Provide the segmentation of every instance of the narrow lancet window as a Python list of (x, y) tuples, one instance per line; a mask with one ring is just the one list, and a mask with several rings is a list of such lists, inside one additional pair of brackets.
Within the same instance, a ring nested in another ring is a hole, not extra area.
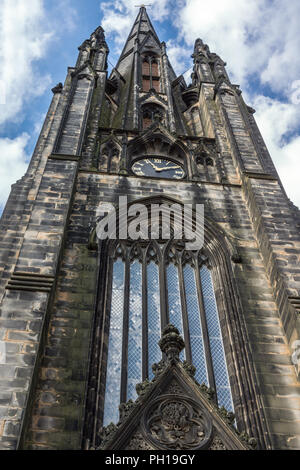
[[(181, 301), (179, 280), (178, 273), (178, 268), (174, 264), (170, 264), (167, 268), (168, 301), (169, 307), (169, 323), (173, 324), (179, 331), (182, 336), (184, 337), (183, 321)], [(185, 351), (182, 351), (180, 355), (181, 360), (185, 360)]]
[(208, 377), (202, 329), (201, 322), (201, 317), (195, 277), (195, 270), (189, 265), (184, 266), (184, 280), (187, 303), (187, 308), (190, 337), (190, 341), (192, 357), (192, 362), (196, 368), (196, 373), (195, 377), (198, 382), (208, 385)]
[(204, 304), (207, 326), (212, 360), (218, 403), (219, 406), (223, 406), (228, 410), (233, 411), (233, 407), (232, 398), (226, 362), (223, 342), (218, 312), (212, 281), (210, 270), (205, 266), (203, 266), (200, 271)]
[(128, 364), (127, 387), (127, 400), (131, 399), (135, 400), (137, 398), (136, 389), (136, 385), (142, 381), (142, 314), (141, 316), (142, 308), (142, 265), (137, 259), (131, 264), (130, 275), (130, 290), (129, 313), (128, 340)]
[(161, 352), (158, 345), (161, 335), (161, 326), (160, 303), (159, 274), (158, 266), (152, 261), (149, 265), (147, 270), (148, 284), (148, 290), (147, 294), (148, 300), (148, 375), (150, 380), (153, 378), (152, 365), (160, 361), (161, 359)]
[(112, 422), (117, 422), (119, 417), (118, 407), (120, 402), (121, 378), (122, 350), (123, 320), (124, 290), (125, 266), (123, 261), (120, 259), (114, 262), (112, 288), (111, 307), (109, 333), (108, 354), (106, 373), (106, 378), (104, 416), (103, 421), (105, 426)]

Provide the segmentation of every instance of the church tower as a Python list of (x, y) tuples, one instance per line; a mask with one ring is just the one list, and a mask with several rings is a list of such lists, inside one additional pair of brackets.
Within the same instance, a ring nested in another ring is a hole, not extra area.
[[(166, 44), (160, 41), (146, 11), (142, 5), (115, 69), (108, 76), (107, 65), (109, 49), (101, 26), (80, 46), (76, 67), (69, 67), (65, 83), (57, 85), (27, 173), (13, 187), (1, 220), (0, 235), (0, 449), (245, 449), (255, 445), (259, 449), (300, 449), (300, 319), (300, 247), (300, 211), (289, 201), (254, 118), (255, 110), (245, 104), (239, 86), (231, 83), (223, 60), (200, 39), (194, 43), (192, 84), (187, 86), (183, 76), (177, 77), (168, 58)], [(203, 246), (188, 248), (187, 239), (179, 237), (185, 207), (190, 207), (189, 232), (197, 225), (197, 205), (204, 207)], [(107, 214), (118, 224), (114, 237), (101, 238), (99, 228)], [(148, 215), (157, 210), (156, 225), (150, 227)], [(163, 225), (169, 216), (170, 227)]]

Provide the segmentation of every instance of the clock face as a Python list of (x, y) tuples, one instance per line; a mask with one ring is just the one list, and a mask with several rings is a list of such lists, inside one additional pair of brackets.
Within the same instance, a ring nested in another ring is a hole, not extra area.
[(159, 158), (152, 158), (143, 159), (139, 160), (132, 165), (132, 171), (138, 176), (147, 176), (153, 178), (160, 178), (181, 179), (185, 177), (185, 173), (182, 167), (176, 163), (170, 160)]

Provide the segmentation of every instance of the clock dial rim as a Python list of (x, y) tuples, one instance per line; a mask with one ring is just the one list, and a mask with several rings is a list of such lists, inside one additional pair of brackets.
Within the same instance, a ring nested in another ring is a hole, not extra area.
[[(166, 158), (160, 157), (153, 156), (149, 157), (143, 157), (136, 160), (132, 163), (131, 168), (132, 173), (136, 176), (143, 177), (150, 177), (158, 179), (174, 179), (178, 181), (182, 180), (186, 177), (186, 173), (184, 169), (183, 165), (174, 160)], [(145, 163), (154, 169), (155, 164), (161, 164), (163, 163), (167, 165), (171, 163), (176, 165), (177, 169), (171, 168), (163, 168), (158, 170), (156, 174), (138, 174), (137, 171), (136, 165), (141, 162)], [(168, 171), (176, 170), (180, 170), (182, 172), (182, 176), (179, 177), (174, 174), (170, 176), (166, 176), (163, 172)]]

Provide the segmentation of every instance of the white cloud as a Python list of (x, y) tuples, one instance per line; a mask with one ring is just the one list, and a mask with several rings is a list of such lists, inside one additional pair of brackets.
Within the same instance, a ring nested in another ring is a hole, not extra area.
[(300, 207), (299, 176), (300, 164), (299, 166), (300, 154), (300, 135), (294, 135), (289, 138), (286, 137), (296, 129), (300, 119), (300, 110), (298, 104), (288, 103), (283, 103), (278, 100), (269, 98), (261, 95), (256, 97), (254, 102), (257, 112), (255, 116), (260, 129), (271, 155), (287, 193), (287, 194), (298, 207)]
[(233, 79), (244, 87), (248, 85), (249, 74), (256, 73), (262, 81), (276, 91), (285, 91), (287, 83), (300, 77), (300, 56), (298, 52), (300, 47), (299, 23), (300, 19), (300, 2), (296, 0), (285, 1), (279, 0), (221, 0), (186, 0), (185, 5), (178, 13), (175, 22), (180, 32), (179, 36), (185, 40), (188, 45), (192, 46), (196, 38), (200, 37), (209, 45), (212, 51), (218, 53), (227, 63)]
[[(70, 0), (60, 0), (59, 8), (64, 8), (66, 18), (60, 18), (55, 4), (52, 15), (45, 9), (45, 0), (0, 0), (0, 59), (1, 63), (0, 74), (0, 128), (5, 129), (6, 124), (21, 124), (24, 119), (24, 104), (32, 101), (32, 99), (43, 94), (51, 86), (51, 78), (49, 74), (39, 72), (38, 61), (45, 57), (48, 45), (59, 36), (55, 34), (64, 24), (64, 29), (71, 30), (74, 26), (75, 12), (70, 4)], [(26, 146), (30, 140), (28, 134), (23, 133), (14, 139), (0, 138), (0, 208), (4, 205), (9, 194), (11, 185), (24, 174), (28, 164), (29, 156), (26, 152)], [(33, 127), (32, 132), (34, 136), (40, 122)]]
[[(170, 40), (166, 42), (167, 47), (167, 51), (168, 57), (173, 68), (176, 74), (180, 75), (184, 73), (189, 69), (189, 76), (192, 72), (192, 65), (190, 57), (191, 56), (191, 52), (189, 48), (180, 45), (174, 40)], [(187, 81), (191, 77), (185, 77)]]
[[(136, 6), (139, 3), (135, 0), (119, 0), (117, 1), (102, 1), (100, 4), (100, 8), (103, 14), (102, 25), (105, 31), (107, 38), (113, 37), (114, 40), (117, 46), (119, 46), (118, 51), (123, 47), (133, 25), (134, 21), (138, 14), (139, 10)], [(166, 19), (169, 13), (169, 0), (153, 0), (151, 3), (151, 9), (149, 6), (147, 11), (152, 21), (162, 21)]]
[(257, 15), (257, 2), (253, 0), (222, 0), (211, 0), (208, 2), (205, 0), (187, 0), (185, 5), (179, 13), (175, 21), (180, 32), (179, 36), (184, 39), (189, 46), (193, 47), (195, 40), (199, 37), (208, 44), (212, 52), (220, 54), (228, 63), (234, 79), (238, 76), (240, 78), (244, 76), (247, 67), (249, 67), (251, 53), (246, 45), (247, 33), (247, 25), (254, 23), (254, 20)]
[[(42, 0), (13, 0), (1, 0), (0, 19), (0, 59), (1, 63), (0, 74), (0, 126), (13, 122), (22, 122), (23, 104), (35, 97), (41, 95), (50, 84), (50, 78), (47, 74), (41, 75), (35, 67), (35, 61), (41, 59), (45, 53), (46, 47), (52, 36), (46, 29), (47, 22)], [(0, 138), (0, 206), (4, 205), (9, 194), (11, 185), (26, 172), (28, 156), (25, 149), (29, 141), (29, 134), (23, 133), (14, 139)]]
[(28, 134), (24, 133), (22, 135), (14, 139), (4, 138), (0, 138), (0, 166), (1, 170), (0, 177), (0, 207), (4, 205), (9, 194), (11, 185), (15, 183), (17, 179), (21, 178), (25, 174), (28, 164), (28, 156), (25, 149), (30, 137)]
[[(257, 109), (256, 118), (289, 197), (300, 207), (300, 186), (296, 178), (300, 173), (300, 133), (299, 129), (300, 115), (299, 111), (300, 89), (300, 37), (299, 33), (300, 11), (300, 0), (238, 0), (185, 0), (173, 19), (178, 29), (178, 38), (192, 48), (198, 36), (209, 45), (211, 52), (216, 52), (228, 64), (227, 68), (233, 82), (240, 84), (245, 98)], [(267, 86), (273, 92), (272, 97), (262, 94), (262, 87)], [(182, 63), (181, 74), (186, 64)], [(181, 64), (176, 56), (176, 62)]]
[(53, 34), (44, 28), (47, 23), (42, 0), (13, 0), (2, 0), (0, 12), (0, 20), (1, 24), (0, 35), (0, 58), (1, 62), (0, 77), (0, 84), (3, 91), (2, 96), (2, 101), (5, 104), (0, 105), (0, 125), (9, 120), (21, 121), (20, 115), (24, 102), (29, 100), (33, 97), (43, 94), (47, 87), (50, 86), (50, 75), (41, 75), (34, 66), (34, 62), (43, 57), (46, 48)]
[(291, 102), (294, 104), (300, 104), (300, 80), (295, 80), (292, 84), (290, 88), (291, 94)]

